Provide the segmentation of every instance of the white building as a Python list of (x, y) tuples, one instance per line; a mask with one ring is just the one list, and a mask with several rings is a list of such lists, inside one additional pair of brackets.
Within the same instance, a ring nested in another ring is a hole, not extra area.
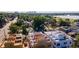
[(49, 37), (51, 39), (52, 43), (53, 43), (51, 47), (58, 48), (67, 48), (71, 47), (73, 43), (73, 39), (69, 36), (63, 32), (61, 31), (57, 31), (59, 30), (55, 31), (45, 32)]

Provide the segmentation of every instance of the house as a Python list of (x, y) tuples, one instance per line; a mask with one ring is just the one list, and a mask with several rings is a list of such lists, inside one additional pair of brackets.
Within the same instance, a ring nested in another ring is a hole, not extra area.
[[(42, 47), (47, 46), (48, 47), (49, 42), (50, 44), (50, 40), (47, 35), (41, 32), (35, 32), (33, 33), (29, 33), (28, 37), (30, 41), (30, 46), (33, 47), (34, 47), (34, 45), (38, 44), (39, 45), (44, 46)], [(44, 42), (43, 44), (41, 43)], [(40, 43), (41, 44), (39, 44), (39, 43)], [(41, 48), (41, 47), (40, 46), (40, 48)]]
[(22, 48), (23, 46), (23, 38), (22, 34), (15, 34), (16, 39), (15, 40), (14, 46), (17, 48)]
[(50, 47), (59, 48), (70, 48), (71, 47), (73, 43), (73, 39), (65, 33), (61, 31), (55, 30), (56, 31), (45, 32), (49, 37), (50, 38), (52, 42), (52, 46)]
[(23, 46), (23, 38), (22, 34), (15, 34), (13, 35), (15, 38), (14, 43), (14, 47), (18, 48), (17, 47), (19, 48)]

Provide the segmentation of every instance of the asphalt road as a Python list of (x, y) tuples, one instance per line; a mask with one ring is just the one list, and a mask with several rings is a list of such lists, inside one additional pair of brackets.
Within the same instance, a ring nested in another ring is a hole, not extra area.
[(10, 31), (8, 30), (10, 25), (12, 24), (10, 23), (15, 23), (17, 21), (17, 17), (12, 21), (11, 21), (4, 26), (4, 27), (0, 29), (0, 45), (1, 45), (4, 39), (9, 37), (8, 32)]

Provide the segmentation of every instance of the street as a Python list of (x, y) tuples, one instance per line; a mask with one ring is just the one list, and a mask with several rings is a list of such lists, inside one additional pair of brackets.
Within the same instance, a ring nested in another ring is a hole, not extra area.
[(10, 23), (15, 23), (17, 20), (17, 16), (14, 20), (10, 21), (9, 20), (9, 24), (8, 22), (4, 27), (0, 29), (0, 45), (1, 45), (4, 39), (9, 37), (8, 32), (10, 31), (8, 30), (10, 25), (12, 24)]

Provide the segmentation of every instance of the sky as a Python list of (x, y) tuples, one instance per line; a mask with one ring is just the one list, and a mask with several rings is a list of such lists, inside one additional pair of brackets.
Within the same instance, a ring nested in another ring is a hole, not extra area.
[(24, 11), (24, 12), (29, 11), (44, 11), (42, 12), (49, 11), (79, 11), (79, 4), (78, 6), (79, 2), (78, 0), (0, 0), (0, 11), (21, 11), (19, 12)]

